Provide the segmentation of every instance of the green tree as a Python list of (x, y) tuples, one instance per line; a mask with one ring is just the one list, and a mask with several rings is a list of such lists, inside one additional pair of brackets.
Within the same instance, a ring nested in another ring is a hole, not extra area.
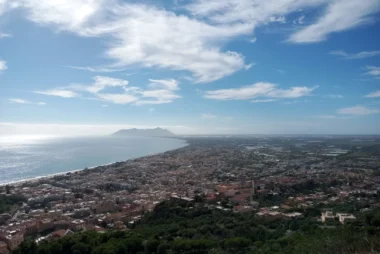
[(159, 241), (155, 239), (152, 239), (145, 241), (144, 246), (144, 252), (148, 254), (155, 253), (156, 253), (159, 245), (160, 245), (160, 241)]
[(225, 240), (223, 245), (226, 249), (231, 251), (242, 250), (246, 248), (251, 245), (251, 241), (249, 239), (242, 237), (234, 237), (236, 238), (232, 238)]
[(171, 245), (169, 243), (163, 242), (165, 243), (161, 243), (158, 247), (157, 250), (157, 254), (167, 254), (170, 249), (171, 249)]
[(91, 246), (82, 242), (77, 242), (79, 243), (74, 244), (71, 249), (72, 252), (74, 253), (74, 252), (82, 254), (87, 254), (91, 253)]

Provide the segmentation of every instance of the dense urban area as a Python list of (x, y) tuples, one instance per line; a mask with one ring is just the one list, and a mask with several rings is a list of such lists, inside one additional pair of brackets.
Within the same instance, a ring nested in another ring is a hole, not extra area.
[(185, 147), (160, 154), (47, 178), (26, 181), (0, 187), (0, 253), (187, 253), (380, 253), (380, 137), (371, 136), (247, 137), (184, 137), (189, 144)]

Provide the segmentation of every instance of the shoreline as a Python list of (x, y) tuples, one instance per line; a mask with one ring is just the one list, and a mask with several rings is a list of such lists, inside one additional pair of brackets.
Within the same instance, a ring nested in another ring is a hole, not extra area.
[(12, 186), (17, 186), (27, 182), (36, 182), (42, 179), (47, 179), (52, 178), (56, 176), (62, 176), (75, 173), (77, 172), (84, 171), (85, 169), (89, 170), (94, 169), (99, 167), (108, 166), (118, 163), (122, 162), (125, 163), (134, 160), (159, 155), (168, 152), (173, 151), (189, 146), (189, 144), (185, 139), (181, 138), (174, 138), (170, 137), (168, 138), (181, 140), (185, 141), (185, 142), (184, 146), (177, 148), (172, 149), (162, 152), (150, 154), (138, 157), (134, 157), (126, 160), (116, 161), (100, 165), (97, 165), (83, 168), (79, 169), (75, 169), (63, 172), (55, 173), (47, 175), (42, 176), (38, 176), (30, 178), (23, 179), (21, 180), (17, 180), (5, 183), (0, 183), (0, 187), (7, 186), (7, 185)]

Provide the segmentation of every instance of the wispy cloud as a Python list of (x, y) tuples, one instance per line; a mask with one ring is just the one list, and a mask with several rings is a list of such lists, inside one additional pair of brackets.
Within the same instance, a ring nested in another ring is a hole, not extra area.
[[(126, 88), (129, 82), (126, 80), (120, 79), (104, 76), (96, 76), (92, 79), (94, 79), (94, 83), (88, 86), (87, 86), (82, 87), (89, 92), (94, 93), (98, 93), (108, 87), (117, 87)], [(81, 87), (82, 86), (78, 86), (79, 91)]]
[[(156, 68), (190, 72), (195, 83), (206, 83), (215, 81), (248, 67), (245, 61), (245, 56), (238, 52), (226, 50), (224, 46), (230, 40), (243, 36), (252, 37), (256, 28), (273, 23), (285, 23), (288, 14), (296, 12), (302, 8), (315, 8), (326, 7), (326, 10), (315, 23), (302, 28), (291, 36), (289, 41), (297, 43), (322, 41), (331, 33), (343, 31), (365, 23), (378, 8), (379, 4), (378, 0), (338, 0), (334, 1), (324, 0), (285, 0), (280, 3), (276, 0), (261, 1), (257, 0), (196, 0), (187, 2), (181, 1), (175, 9), (182, 12), (175, 12), (171, 9), (164, 9), (153, 4), (148, 5), (151, 1), (141, 3), (132, 1), (76, 0), (63, 0), (58, 2), (49, 0), (2, 0), (7, 3), (15, 2), (13, 9), (18, 8), (23, 10), (28, 20), (51, 28), (57, 31), (67, 31), (83, 37), (95, 37), (109, 40), (104, 55), (113, 60), (112, 68), (84, 66), (70, 66), (74, 68), (94, 72), (109, 72), (120, 71), (132, 65), (137, 65), (144, 68)], [(296, 22), (300, 25), (304, 24), (304, 16), (300, 16)], [(251, 38), (251, 43), (257, 40)]]
[(304, 24), (305, 15), (301, 15), (301, 16), (294, 20), (293, 19), (293, 24), (297, 24), (301, 25)]
[(277, 101), (276, 99), (258, 99), (254, 100), (251, 100), (252, 103), (267, 103)]
[(370, 93), (365, 96), (365, 97), (370, 98), (379, 98), (380, 96), (380, 91), (377, 91)]
[(344, 98), (344, 96), (340, 94), (326, 94), (328, 95), (325, 95), (322, 97), (335, 99), (340, 99)]
[(138, 92), (142, 97), (138, 102), (137, 100), (136, 105), (142, 105), (153, 104), (151, 105), (160, 104), (171, 103), (174, 99), (182, 98), (175, 91), (179, 90), (179, 82), (174, 79), (148, 79), (151, 83), (148, 85), (149, 89), (145, 90), (139, 90)]
[(208, 113), (204, 113), (200, 115), (200, 117), (201, 119), (208, 120), (212, 122), (216, 122), (226, 124), (228, 122), (232, 121), (234, 118), (231, 116), (216, 115), (214, 114)]
[(217, 118), (217, 116), (213, 114), (205, 113), (203, 114), (201, 114), (201, 118), (204, 119), (213, 119)]
[(0, 59), (0, 72), (1, 72), (7, 69), (8, 68), (7, 65), (6, 61)]
[(376, 78), (380, 77), (380, 67), (374, 66), (366, 66), (365, 69), (367, 70), (366, 74), (372, 76)]
[(43, 106), (47, 104), (44, 102), (33, 102), (26, 100), (18, 98), (11, 98), (8, 100), (12, 103), (23, 104), (33, 104)]
[[(103, 76), (94, 76), (92, 84), (74, 84), (64, 87), (43, 91), (35, 91), (35, 93), (64, 97), (62, 98), (84, 97), (85, 93), (92, 95), (91, 99), (95, 99), (116, 104), (133, 104), (138, 105), (171, 103), (175, 99), (181, 98), (182, 97), (175, 92), (179, 90), (179, 82), (174, 79), (149, 79), (150, 83), (147, 85), (148, 89), (143, 89), (139, 87), (129, 86), (129, 82), (127, 80)], [(107, 88), (120, 88), (119, 92), (108, 92)]]
[(339, 56), (344, 59), (361, 59), (373, 57), (375, 56), (380, 55), (380, 51), (364, 51), (356, 53), (352, 53), (352, 54), (346, 52), (342, 50), (335, 50), (337, 51), (333, 51), (329, 52), (329, 54)]
[(365, 24), (371, 19), (371, 15), (379, 11), (380, 3), (378, 0), (366, 0), (362, 1), (354, 0), (339, 0), (335, 1), (330, 1), (326, 10), (316, 22), (298, 31), (290, 36), (289, 41), (295, 43), (310, 43), (319, 42), (325, 40), (329, 34), (343, 31)]
[[(31, 21), (54, 29), (58, 31), (68, 31), (84, 37), (99, 37), (109, 39), (113, 42), (108, 44), (105, 55), (115, 61), (113, 67), (123, 69), (131, 65), (137, 65), (150, 68), (163, 68), (190, 72), (196, 82), (203, 83), (210, 82), (222, 78), (245, 68), (244, 56), (236, 52), (226, 51), (222, 49), (225, 42), (238, 36), (251, 34), (255, 25), (247, 23), (224, 25), (213, 25), (188, 16), (183, 13), (179, 14), (149, 4), (120, 1), (84, 0), (63, 0), (58, 3), (50, 0), (15, 0), (18, 8), (24, 8), (27, 18)], [(95, 72), (110, 72), (118, 70), (113, 68), (107, 68), (72, 66), (79, 69)], [(280, 17), (278, 21), (284, 19)]]
[(125, 71), (127, 69), (125, 68), (115, 68), (97, 67), (92, 67), (84, 66), (86, 67), (80, 66), (66, 66), (73, 69), (89, 71), (90, 72), (106, 73), (117, 72)]
[(6, 33), (0, 33), (0, 39), (5, 38), (9, 38), (14, 37), (10, 34)]
[(324, 119), (335, 119), (338, 117), (335, 115), (318, 115), (320, 116), (315, 116), (315, 118)]
[(334, 119), (338, 120), (351, 119), (355, 117), (355, 115), (349, 114), (342, 114), (344, 115), (340, 114), (336, 115), (330, 114), (325, 114), (327, 115), (322, 115), (312, 116), (313, 118), (329, 120), (336, 120)]
[(10, 98), (9, 101), (13, 103), (24, 104), (28, 104), (29, 102), (23, 99), (14, 98)]
[(149, 79), (150, 82), (152, 82), (149, 86), (152, 88), (157, 88), (162, 89), (173, 90), (171, 91), (179, 90), (179, 83), (177, 80), (173, 79), (163, 79), (159, 80), (155, 79)]
[(275, 22), (282, 23), (282, 24), (286, 23), (286, 19), (285, 16), (281, 16), (277, 17), (273, 16), (271, 17), (269, 17), (269, 22)]
[(280, 5), (277, 0), (268, 0), (264, 1), (256, 0), (210, 0), (208, 1), (196, 0), (191, 2), (186, 7), (191, 13), (197, 16), (200, 16), (209, 20), (214, 23), (222, 24), (241, 23), (252, 23), (256, 25), (261, 25), (273, 22), (286, 22), (286, 18), (285, 15), (289, 13), (294, 12), (304, 7), (315, 7), (327, 3), (327, 0), (301, 0), (297, 1), (289, 0), (282, 1)]
[(253, 98), (260, 96), (266, 96), (267, 94), (275, 89), (276, 85), (269, 83), (261, 82), (248, 86), (241, 87), (239, 88), (223, 89), (210, 91), (206, 91), (204, 97), (209, 99), (226, 100), (245, 100)]
[(71, 98), (79, 96), (77, 93), (69, 90), (61, 89), (49, 89), (51, 90), (35, 91), (33, 92), (39, 94), (55, 96), (65, 98)]
[(160, 104), (169, 103), (173, 101), (175, 99), (181, 98), (181, 96), (175, 93), (171, 90), (159, 89), (155, 90), (145, 90), (140, 92), (141, 96), (145, 98), (153, 98), (150, 100), (140, 100), (136, 102), (137, 105), (154, 104)]
[[(257, 1), (255, 0), (208, 0), (210, 1), (194, 0), (186, 7), (195, 15), (200, 16), (213, 22), (219, 24), (248, 23), (255, 24), (256, 27), (278, 21), (285, 22), (285, 18), (280, 18), (290, 13), (295, 12), (302, 8), (308, 8), (325, 7), (325, 11), (321, 15), (316, 22), (302, 28), (290, 36), (289, 41), (295, 43), (304, 43), (319, 42), (326, 39), (329, 34), (344, 31), (364, 24), (370, 20), (372, 14), (376, 13), (379, 9), (380, 4), (378, 0), (366, 0), (362, 1), (352, 0), (337, 0), (333, 1), (327, 0), (285, 0), (280, 3), (276, 0)], [(294, 23), (301, 25), (305, 22), (302, 14)], [(355, 9), (355, 12), (350, 11)]]
[(342, 108), (337, 111), (338, 114), (352, 115), (355, 116), (365, 115), (376, 114), (380, 113), (380, 109), (367, 108), (367, 107), (359, 105), (355, 106), (346, 108)]
[(104, 93), (101, 93), (97, 94), (97, 96), (98, 98), (104, 101), (111, 102), (117, 104), (129, 104), (138, 100), (138, 98), (132, 95), (128, 94), (116, 94)]
[(297, 98), (305, 96), (310, 95), (312, 91), (318, 87), (291, 87), (288, 89), (279, 89), (276, 84), (268, 83), (264, 82), (260, 82), (252, 85), (240, 87), (241, 88), (222, 89), (220, 90), (206, 91), (204, 97), (209, 99), (224, 100), (246, 100), (255, 98), (259, 97), (280, 98)]

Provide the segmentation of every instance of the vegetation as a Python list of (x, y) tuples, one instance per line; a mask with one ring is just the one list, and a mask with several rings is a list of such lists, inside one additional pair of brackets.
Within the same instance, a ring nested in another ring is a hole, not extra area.
[(24, 241), (16, 253), (46, 254), (51, 253), (101, 254), (116, 253), (206, 253), (302, 253), (309, 254), (320, 253), (375, 253), (380, 251), (380, 211), (374, 211), (362, 216), (355, 223), (334, 228), (324, 228), (315, 220), (311, 218), (288, 220), (264, 220), (256, 217), (251, 213), (235, 213), (207, 207), (204, 203), (190, 203), (178, 200), (173, 200), (160, 203), (153, 212), (148, 214), (136, 225), (130, 231), (112, 231), (102, 234), (90, 231), (77, 233), (57, 240), (42, 243), (37, 246), (32, 241)]
[(14, 195), (0, 195), (0, 214), (3, 213), (5, 213), (11, 211), (13, 207), (23, 204), (21, 203), (27, 201), (22, 197), (21, 197)]

